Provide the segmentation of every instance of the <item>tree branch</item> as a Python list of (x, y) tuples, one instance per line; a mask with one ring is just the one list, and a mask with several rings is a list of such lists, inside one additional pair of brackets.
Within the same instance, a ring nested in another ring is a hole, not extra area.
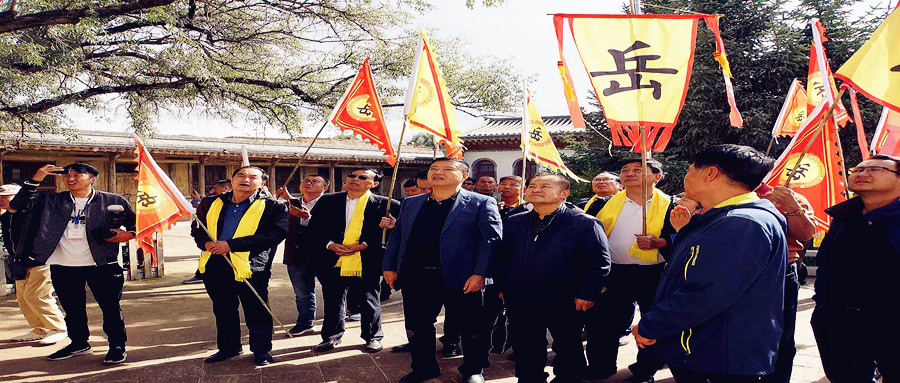
[(124, 4), (98, 8), (64, 9), (60, 9), (28, 14), (1, 21), (0, 22), (0, 33), (10, 32), (43, 26), (67, 24), (77, 24), (82, 18), (89, 17), (106, 17), (123, 15), (132, 12), (171, 4), (176, 0), (137, 0)]

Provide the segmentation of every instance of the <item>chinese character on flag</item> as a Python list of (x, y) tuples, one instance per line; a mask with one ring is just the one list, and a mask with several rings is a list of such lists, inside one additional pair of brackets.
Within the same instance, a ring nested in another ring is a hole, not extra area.
[(343, 97), (339, 101), (329, 120), (342, 131), (349, 130), (361, 136), (363, 140), (368, 141), (384, 151), (389, 165), (396, 166), (397, 159), (388, 134), (384, 117), (373, 79), (369, 64), (369, 58), (366, 58), (360, 70)]

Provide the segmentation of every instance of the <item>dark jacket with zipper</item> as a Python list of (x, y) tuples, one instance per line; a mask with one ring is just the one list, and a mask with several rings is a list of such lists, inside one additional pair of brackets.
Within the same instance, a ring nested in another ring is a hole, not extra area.
[(27, 269), (39, 266), (43, 264), (31, 258), (32, 250), (34, 243), (34, 238), (40, 226), (39, 216), (41, 212), (32, 210), (27, 212), (14, 212), (7, 211), (0, 215), (0, 231), (2, 231), (3, 244), (9, 255), (9, 267), (15, 280), (23, 280), (27, 278)]
[[(288, 227), (288, 213), (285, 205), (274, 200), (267, 198), (269, 194), (260, 189), (248, 198), (251, 204), (258, 199), (263, 199), (265, 206), (257, 230), (253, 235), (226, 240), (232, 252), (250, 252), (249, 256), (250, 268), (252, 272), (270, 271), (277, 247), (287, 237)], [(229, 192), (216, 196), (203, 198), (197, 209), (197, 219), (206, 224), (207, 214), (211, 205), (216, 199), (221, 199), (225, 205), (231, 201), (233, 193)], [(191, 230), (191, 234), (200, 250), (206, 250), (205, 244), (211, 240), (208, 234), (194, 221)], [(218, 220), (217, 233), (221, 233), (226, 215), (223, 208)]]
[(782, 330), (782, 317), (786, 260), (786, 221), (770, 201), (763, 200), (715, 208), (694, 217), (676, 235), (670, 258), (655, 296), (653, 309), (641, 318), (638, 331), (641, 336), (658, 341), (645, 349), (651, 354), (671, 366), (720, 374), (765, 375), (772, 372)]
[[(56, 248), (64, 234), (74, 208), (74, 200), (69, 191), (54, 193), (37, 193), (37, 185), (26, 182), (10, 203), (10, 207), (18, 213), (24, 213), (34, 210), (40, 210), (39, 226), (37, 230), (29, 257), (42, 264), (48, 260)], [(98, 266), (118, 262), (121, 243), (108, 242), (96, 235), (112, 228), (110, 221), (112, 215), (107, 211), (110, 205), (120, 205), (125, 209), (122, 213), (122, 223), (127, 231), (135, 231), (136, 216), (128, 201), (119, 195), (94, 189), (94, 194), (85, 207), (86, 237), (94, 261)]]
[(595, 302), (606, 277), (609, 273), (611, 264), (608, 241), (600, 221), (570, 204), (563, 204), (557, 211), (545, 218), (549, 223), (537, 232), (538, 214), (532, 210), (511, 215), (504, 226), (503, 237), (496, 262), (495, 282), (505, 296), (519, 300), (580, 299)]

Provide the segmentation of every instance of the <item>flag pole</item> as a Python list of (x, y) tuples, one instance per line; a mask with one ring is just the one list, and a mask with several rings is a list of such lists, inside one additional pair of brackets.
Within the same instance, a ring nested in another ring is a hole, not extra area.
[[(388, 202), (386, 207), (385, 216), (387, 218), (390, 214), (391, 205), (390, 201), (392, 198), (394, 191), (398, 174), (400, 169), (401, 159), (400, 155), (404, 136), (407, 125), (407, 116), (405, 115), (400, 137), (396, 153), (396, 157), (397, 159), (391, 179), (388, 195)], [(385, 245), (387, 240), (387, 228), (384, 227), (382, 237), (382, 245)]]
[[(829, 118), (833, 119), (832, 114), (838, 102), (834, 102), (829, 108), (827, 112), (828, 118), (823, 118), (819, 123), (814, 134), (810, 139), (800, 154), (797, 161), (792, 169), (787, 174), (787, 179), (784, 187), (789, 188), (794, 175), (799, 168), (805, 155), (806, 155), (812, 144), (822, 132)], [(840, 99), (845, 91), (845, 89), (841, 89), (837, 97), (838, 101)]]
[[(839, 134), (839, 129), (835, 129), (835, 136), (838, 148), (838, 152), (841, 163), (841, 171), (843, 184), (845, 191), (845, 197), (850, 200), (849, 180), (848, 180), (846, 163)], [(830, 117), (837, 127), (836, 121), (834, 121), (833, 114), (829, 114)], [(839, 98), (835, 104), (840, 100)]]
[(297, 171), (305, 159), (311, 148), (317, 140), (320, 135), (328, 124), (328, 119), (321, 127), (308, 146), (303, 154), (300, 158), (297, 163), (294, 167), (284, 183), (283, 187), (286, 188)]
[[(273, 319), (287, 335), (289, 338), (293, 338), (293, 336), (279, 319), (275, 315), (269, 306), (261, 297), (255, 289), (246, 278), (242, 278), (242, 279), (246, 286), (250, 289)], [(192, 213), (192, 218), (205, 233), (212, 239), (212, 235), (204, 223), (199, 219), (195, 213)], [(236, 269), (229, 256), (228, 256), (222, 255), (229, 265), (236, 273)], [(229, 252), (230, 256), (234, 253)]]
[(648, 155), (646, 138), (644, 125), (639, 125), (639, 133), (641, 137), (641, 155), (642, 175), (641, 179), (642, 193), (642, 201), (641, 205), (642, 215), (642, 235), (647, 235), (647, 211), (648, 189), (647, 177), (646, 177), (648, 170), (647, 159)]
[(529, 144), (528, 130), (530, 123), (528, 104), (530, 93), (527, 87), (527, 80), (523, 80), (523, 99), (524, 103), (523, 108), (524, 108), (523, 112), (522, 143), (523, 154), (522, 161), (522, 171), (521, 175), (523, 180), (522, 185), (522, 194), (520, 197), (523, 201), (524, 198), (526, 187), (525, 183), (527, 182), (526, 178), (527, 160)]
[(773, 135), (770, 140), (766, 151), (765, 154), (767, 158), (770, 154), (772, 148), (775, 141), (776, 137)]

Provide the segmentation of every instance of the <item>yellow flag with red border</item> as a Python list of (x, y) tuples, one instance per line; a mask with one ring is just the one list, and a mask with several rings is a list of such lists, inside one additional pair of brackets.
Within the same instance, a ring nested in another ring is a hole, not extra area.
[(806, 92), (797, 79), (794, 79), (789, 89), (788, 94), (778, 117), (773, 127), (772, 135), (775, 137), (784, 136), (793, 136), (806, 119), (808, 110)]
[(900, 112), (885, 107), (874, 135), (871, 147), (873, 154), (885, 154), (895, 156), (900, 156)]
[(900, 13), (895, 8), (875, 31), (866, 43), (855, 52), (834, 75), (850, 85), (860, 93), (884, 106), (900, 112)]
[(528, 157), (533, 159), (535, 162), (556, 172), (562, 173), (567, 176), (578, 181), (590, 182), (579, 177), (573, 172), (566, 167), (560, 154), (535, 105), (526, 84), (524, 91), (524, 102), (525, 100), (523, 119), (522, 147)]

